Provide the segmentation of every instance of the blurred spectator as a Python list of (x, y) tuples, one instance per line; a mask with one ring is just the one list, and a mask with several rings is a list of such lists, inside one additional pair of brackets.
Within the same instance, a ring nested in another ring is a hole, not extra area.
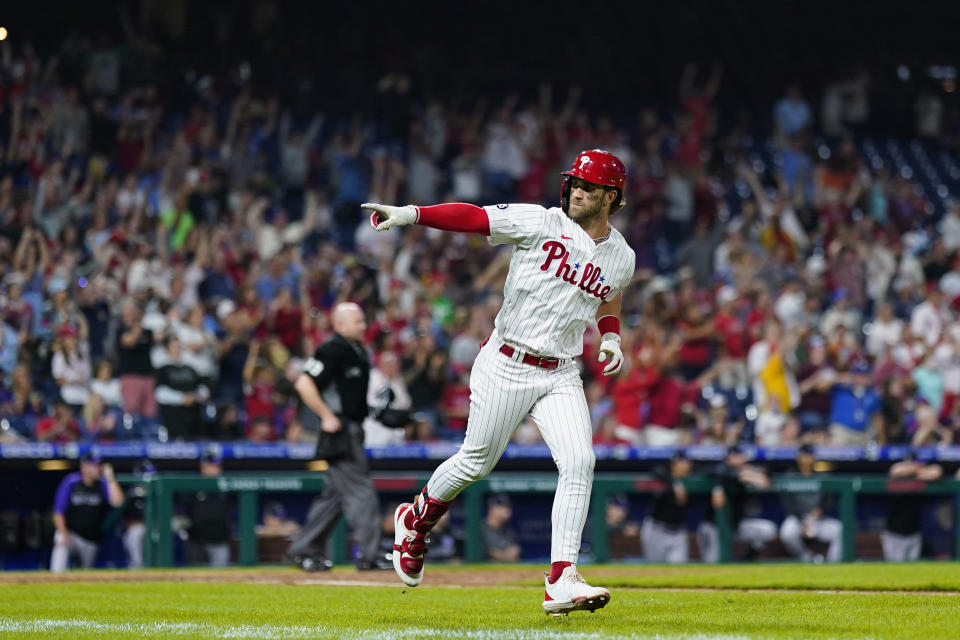
[(245, 431), (244, 426), (240, 421), (239, 416), (239, 410), (235, 404), (223, 404), (218, 406), (217, 411), (217, 415), (215, 424), (210, 435), (211, 439), (223, 441), (233, 441), (243, 439)]
[(73, 414), (71, 407), (64, 400), (55, 400), (53, 408), (53, 414), (39, 419), (36, 424), (35, 437), (38, 441), (44, 442), (63, 443), (76, 441), (79, 436), (79, 425)]
[(839, 374), (832, 388), (832, 404), (830, 416), (830, 443), (840, 445), (864, 445), (873, 440), (883, 443), (885, 437), (879, 396), (872, 388), (870, 376), (871, 370), (868, 362), (861, 360), (856, 360), (848, 373)]
[(77, 415), (86, 403), (90, 392), (91, 367), (89, 349), (86, 341), (81, 342), (78, 338), (77, 330), (69, 325), (64, 325), (59, 329), (57, 346), (51, 362), (51, 374), (59, 386), (61, 396), (70, 406)]
[(182, 349), (178, 338), (170, 334), (163, 342), (165, 350), (152, 359), (156, 372), (156, 399), (164, 425), (166, 426), (169, 440), (189, 440), (198, 439), (202, 434), (202, 421), (201, 404), (208, 399), (209, 393), (195, 370), (184, 362)]
[(108, 464), (101, 465), (101, 458), (94, 452), (81, 455), (79, 471), (67, 475), (58, 486), (54, 502), (53, 519), (56, 530), (50, 568), (55, 573), (67, 571), (72, 557), (77, 556), (83, 569), (91, 568), (96, 558), (100, 543), (105, 534), (104, 525), (110, 507), (116, 508), (122, 505), (124, 499), (122, 491), (114, 478), (112, 467)]
[(277, 372), (269, 361), (259, 359), (262, 343), (258, 340), (253, 340), (250, 344), (249, 351), (243, 373), (244, 381), (245, 411), (248, 425), (252, 426), (257, 421), (263, 421), (268, 428), (268, 432), (257, 437), (261, 439), (274, 440), (273, 425), (278, 415), (278, 407), (283, 401), (282, 397), (277, 390)]
[[(923, 511), (926, 501), (919, 495), (908, 493), (895, 493), (891, 499), (884, 529), (881, 533), (881, 541), (885, 560), (895, 562), (915, 561), (920, 559), (923, 544), (921, 528)], [(901, 461), (893, 464), (889, 471), (890, 483), (888, 489), (897, 489), (897, 483), (903, 483), (907, 489), (911, 484), (934, 482), (942, 478), (943, 470), (939, 464), (926, 464), (917, 460), (914, 454), (910, 453)]]
[(217, 343), (215, 336), (206, 326), (202, 307), (194, 306), (186, 315), (186, 322), (176, 322), (174, 329), (174, 333), (180, 341), (184, 352), (184, 359), (193, 367), (200, 377), (209, 380), (216, 376), (216, 364), (215, 360)]
[(664, 216), (664, 233), (671, 245), (676, 246), (688, 239), (692, 228), (694, 209), (694, 198), (693, 185), (685, 168), (675, 161), (669, 161), (666, 166), (666, 174), (664, 182), (665, 211)]
[(916, 387), (918, 399), (928, 404), (935, 414), (939, 415), (943, 406), (944, 398), (944, 383), (942, 371), (935, 358), (935, 354), (931, 350), (913, 370), (912, 377)]
[[(386, 351), (381, 353), (377, 361), (377, 365), (371, 370), (367, 402), (372, 407), (383, 406), (385, 394), (390, 393), (392, 397), (391, 407), (395, 409), (411, 409), (411, 399), (400, 372), (400, 361), (397, 354)], [(378, 446), (402, 444), (406, 438), (405, 430), (387, 427), (372, 417), (368, 417), (363, 424), (366, 446)]]
[(773, 393), (766, 404), (760, 408), (754, 426), (754, 440), (757, 445), (764, 447), (774, 447), (795, 444), (799, 434), (799, 426), (796, 420), (788, 413), (784, 411), (778, 397)]
[(520, 558), (520, 547), (517, 541), (515, 533), (510, 528), (509, 523), (512, 516), (512, 503), (509, 497), (504, 494), (496, 494), (487, 499), (487, 513), (482, 526), (482, 530), (486, 556), (488, 559), (498, 562), (517, 562)]
[(714, 318), (715, 339), (725, 348), (725, 353), (734, 360), (742, 360), (746, 358), (750, 342), (742, 312), (736, 305), (740, 295), (735, 287), (725, 284), (717, 291), (716, 296), (717, 309)]
[(403, 377), (410, 395), (412, 409), (417, 419), (427, 424), (431, 432), (435, 431), (439, 422), (439, 416), (436, 409), (448, 381), (447, 362), (447, 355), (437, 348), (433, 336), (426, 332), (421, 332), (413, 344), (413, 353), (403, 360)]
[(866, 340), (866, 352), (871, 356), (876, 358), (882, 355), (886, 349), (894, 348), (900, 344), (904, 325), (903, 321), (895, 317), (893, 311), (893, 306), (889, 303), (884, 302), (879, 307), (877, 316), (871, 324)]
[(885, 442), (889, 444), (909, 443), (909, 435), (907, 429), (907, 419), (916, 409), (916, 401), (911, 392), (912, 387), (909, 380), (899, 375), (895, 375), (883, 383), (883, 389), (881, 397), (881, 413), (883, 424)]
[(119, 342), (117, 350), (119, 363), (117, 371), (123, 397), (123, 408), (125, 412), (153, 417), (157, 411), (154, 390), (155, 384), (150, 354), (153, 344), (153, 333), (142, 326), (142, 313), (133, 299), (126, 299), (121, 308), (121, 317), (118, 329)]
[(102, 399), (105, 406), (112, 408), (123, 408), (123, 403), (121, 387), (119, 379), (113, 377), (112, 366), (108, 360), (102, 360), (97, 363), (95, 367), (95, 376), (90, 383), (90, 393), (98, 396)]
[(796, 331), (788, 332), (785, 336), (779, 320), (769, 319), (764, 326), (763, 339), (756, 342), (750, 347), (747, 359), (748, 371), (752, 379), (752, 386), (755, 403), (761, 411), (775, 412), (779, 414), (786, 414), (800, 403), (800, 392), (792, 369), (795, 365), (793, 354), (798, 335)]
[(795, 84), (787, 86), (785, 94), (776, 104), (774, 110), (774, 120), (776, 135), (781, 138), (796, 135), (812, 125), (812, 113), (809, 105), (803, 97), (799, 86)]
[(805, 441), (826, 444), (828, 421), (832, 407), (831, 390), (837, 379), (837, 373), (829, 362), (826, 342), (820, 335), (813, 335), (808, 342), (808, 361), (799, 370), (797, 376), (801, 400), (797, 410), (801, 435)]
[(692, 237), (684, 241), (677, 250), (676, 261), (678, 266), (687, 266), (692, 270), (693, 276), (698, 287), (708, 286), (712, 283), (714, 264), (714, 252), (720, 240), (718, 236), (719, 225), (714, 227), (715, 231), (711, 231), (711, 221), (700, 218), (694, 224)]
[(927, 288), (925, 300), (916, 306), (911, 313), (910, 322), (910, 328), (912, 333), (923, 340), (929, 348), (934, 347), (939, 340), (944, 328), (950, 322), (950, 315), (945, 306), (945, 297), (935, 283), (931, 283)]
[(843, 288), (837, 288), (831, 296), (832, 305), (823, 313), (819, 326), (820, 332), (825, 336), (831, 336), (836, 334), (837, 329), (842, 327), (847, 333), (856, 336), (860, 332), (861, 318), (860, 311), (851, 303), (848, 291)]
[[(827, 515), (832, 496), (817, 492), (783, 494), (784, 507), (788, 514), (780, 527), (780, 539), (789, 552), (805, 561), (823, 562), (824, 557), (810, 547), (811, 543), (816, 542), (826, 543), (828, 547), (825, 558), (829, 562), (839, 562), (841, 558), (842, 544), (842, 525), (840, 521)], [(814, 476), (816, 459), (813, 447), (809, 443), (799, 447), (796, 460), (797, 476), (808, 479)]]
[(243, 370), (249, 354), (249, 346), (253, 323), (251, 318), (246, 312), (236, 310), (236, 304), (231, 300), (223, 300), (217, 306), (216, 314), (225, 332), (218, 345), (218, 366), (220, 373), (218, 381), (218, 401), (231, 402), (241, 405), (244, 401), (243, 384)]
[(7, 323), (0, 320), (0, 373), (9, 375), (16, 366), (18, 358), (18, 354), (20, 346), (20, 337), (16, 330)]
[(740, 440), (740, 436), (744, 427), (744, 422), (742, 418), (735, 419), (731, 416), (726, 395), (720, 393), (714, 393), (707, 402), (708, 406), (706, 414), (696, 440), (697, 444), (729, 446), (736, 444)]
[(15, 367), (10, 378), (10, 385), (9, 410), (10, 414), (29, 420), (35, 420), (41, 417), (44, 412), (42, 400), (39, 392), (35, 389), (27, 366), (22, 364)]
[(107, 407), (102, 397), (92, 392), (82, 410), (84, 438), (99, 441), (114, 441), (118, 436), (119, 417), (116, 411)]
[(917, 407), (914, 413), (915, 421), (915, 428), (910, 442), (913, 447), (935, 446), (955, 444), (952, 431), (940, 423), (937, 413), (930, 405), (921, 402)]
[(454, 378), (447, 383), (440, 401), (441, 419), (444, 426), (439, 435), (445, 435), (451, 439), (457, 439), (457, 434), (466, 430), (470, 404), (469, 367), (458, 366), (454, 368)]
[(712, 353), (712, 337), (714, 330), (713, 324), (704, 307), (691, 301), (685, 308), (676, 325), (681, 342), (677, 356), (679, 364), (680, 373), (684, 380), (688, 382), (697, 378), (709, 367)]

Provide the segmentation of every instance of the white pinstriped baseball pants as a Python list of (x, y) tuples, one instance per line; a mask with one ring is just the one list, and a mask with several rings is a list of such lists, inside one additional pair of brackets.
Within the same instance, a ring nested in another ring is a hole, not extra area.
[(563, 561), (576, 563), (590, 500), (595, 459), (592, 443), (592, 431), (588, 408), (576, 363), (571, 359), (553, 371), (519, 362), (519, 350), (511, 359), (498, 351), (502, 343), (495, 333), (481, 350), (473, 366), (470, 382), (470, 409), (464, 442), (458, 452), (439, 466), (427, 483), (428, 495), (447, 502), (475, 481), (488, 475), (497, 463), (516, 429), (528, 413), (533, 416), (560, 472), (552, 510), (551, 558), (553, 562)]

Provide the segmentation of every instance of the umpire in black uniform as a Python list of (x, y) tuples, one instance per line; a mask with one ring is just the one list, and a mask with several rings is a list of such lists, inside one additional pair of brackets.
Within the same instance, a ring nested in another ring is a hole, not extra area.
[(308, 360), (294, 385), (303, 403), (320, 418), (321, 424), (318, 440), (317, 457), (328, 461), (324, 491), (312, 504), (305, 524), (286, 552), (287, 559), (305, 570), (325, 570), (333, 564), (324, 558), (321, 551), (329, 533), (341, 514), (345, 516), (360, 550), (357, 566), (360, 570), (393, 568), (380, 552), (380, 518), (378, 498), (368, 474), (369, 469), (363, 445), (362, 422), (368, 414), (367, 396), (370, 367), (368, 355), (362, 343), (366, 325), (362, 309), (354, 303), (341, 303), (334, 308), (331, 319), (336, 336), (318, 347), (313, 357)]

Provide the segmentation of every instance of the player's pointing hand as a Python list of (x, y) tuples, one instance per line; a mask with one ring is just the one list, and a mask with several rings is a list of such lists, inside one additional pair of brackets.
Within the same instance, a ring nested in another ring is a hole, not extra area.
[(372, 226), (379, 231), (384, 231), (396, 226), (401, 226), (413, 224), (417, 222), (419, 215), (417, 207), (410, 205), (399, 207), (374, 203), (364, 203), (360, 207), (373, 211), (370, 220)]
[(599, 351), (598, 361), (602, 363), (609, 359), (610, 362), (604, 367), (603, 376), (609, 376), (619, 372), (623, 363), (623, 355), (621, 349), (621, 337), (615, 333), (609, 332), (602, 335)]

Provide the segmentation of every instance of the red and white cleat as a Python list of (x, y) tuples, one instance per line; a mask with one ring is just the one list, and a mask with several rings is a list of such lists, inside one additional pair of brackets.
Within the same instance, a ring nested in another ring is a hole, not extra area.
[(603, 607), (610, 601), (610, 593), (607, 589), (590, 586), (577, 571), (574, 564), (566, 567), (555, 583), (549, 583), (549, 575), (545, 575), (545, 598), (542, 606), (545, 613), (554, 615), (567, 614), (572, 611), (583, 610), (593, 611)]
[(423, 575), (423, 564), (429, 541), (427, 535), (447, 511), (451, 503), (429, 497), (425, 486), (413, 503), (405, 503), (398, 506), (394, 516), (395, 534), (392, 559), (395, 572), (407, 586), (416, 587), (421, 583)]
[(405, 522), (407, 511), (413, 508), (413, 503), (403, 503), (398, 506), (395, 512), (395, 536), (392, 557), (394, 569), (399, 577), (407, 586), (414, 587), (419, 586), (422, 580), (424, 556), (427, 549), (427, 544), (425, 535), (407, 527)]

